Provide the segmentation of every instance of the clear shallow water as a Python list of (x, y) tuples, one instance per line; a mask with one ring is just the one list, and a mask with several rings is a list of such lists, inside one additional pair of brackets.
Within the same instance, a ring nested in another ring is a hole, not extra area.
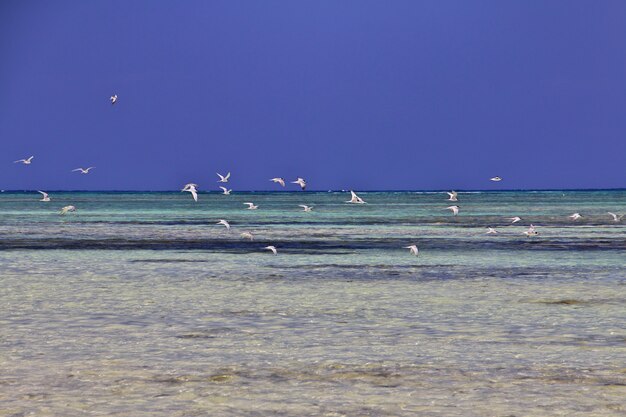
[[(626, 213), (626, 191), (594, 192), (526, 192), (459, 194), (461, 213), (456, 219), (447, 212), (446, 194), (402, 193), (361, 193), (369, 205), (345, 206), (346, 193), (201, 194), (198, 204), (182, 193), (51, 193), (53, 202), (40, 203), (36, 194), (2, 193), (0, 202), (0, 415), (153, 415), (184, 416), (207, 415), (324, 415), (527, 416), (624, 415), (626, 406), (626, 220), (615, 224), (605, 212)], [(55, 211), (67, 204), (76, 205), (79, 212), (63, 217)], [(533, 222), (541, 235), (530, 240), (521, 234)], [(421, 256), (412, 258), (402, 246), (417, 243)], [(213, 224), (222, 217), (232, 222), (231, 232)], [(244, 211), (243, 201), (255, 201), (260, 210)], [(518, 215), (525, 220), (511, 227), (504, 218)], [(255, 242), (239, 239), (241, 231), (252, 231)], [(261, 249), (270, 243), (278, 247), (278, 257)], [(299, 212), (298, 204), (315, 205), (313, 213)], [(566, 216), (579, 211), (585, 218), (573, 223)], [(489, 225), (501, 231), (496, 237), (484, 233)]]

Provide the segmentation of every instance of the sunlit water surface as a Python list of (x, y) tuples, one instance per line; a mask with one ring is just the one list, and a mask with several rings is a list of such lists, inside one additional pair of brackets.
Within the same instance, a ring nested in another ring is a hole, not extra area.
[[(198, 204), (182, 193), (54, 193), (52, 203), (42, 203), (34, 193), (0, 193), (0, 416), (80, 416), (87, 415), (154, 416), (310, 416), (624, 416), (626, 406), (626, 219), (616, 224), (606, 212), (626, 213), (626, 191), (588, 192), (516, 192), (459, 194), (461, 213), (455, 218), (444, 208), (450, 204), (443, 193), (362, 193), (369, 205), (346, 205), (346, 193), (201, 194)], [(541, 235), (531, 239), (521, 234), (533, 222)], [(78, 212), (60, 217), (57, 209), (71, 203)], [(421, 250), (418, 258), (402, 247), (415, 243)], [(231, 232), (214, 223), (221, 218), (231, 221)], [(245, 200), (260, 205), (257, 211), (243, 210)], [(315, 205), (312, 213), (301, 212), (297, 204)], [(584, 218), (574, 223), (566, 216), (579, 211)], [(279, 248), (277, 257), (262, 248), (270, 244)], [(521, 216), (523, 221), (511, 226), (505, 217)], [(253, 232), (255, 241), (239, 238), (242, 231)], [(499, 235), (484, 234), (490, 225)]]

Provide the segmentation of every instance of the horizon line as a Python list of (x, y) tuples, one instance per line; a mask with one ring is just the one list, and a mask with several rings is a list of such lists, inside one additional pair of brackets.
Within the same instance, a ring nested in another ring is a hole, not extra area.
[[(354, 191), (365, 193), (377, 192), (402, 193), (418, 192), (425, 193), (444, 193), (451, 190), (461, 193), (466, 192), (543, 192), (572, 191), (626, 191), (626, 187), (618, 188), (527, 188), (522, 188), (500, 189), (495, 190), (487, 189), (453, 189), (449, 188), (443, 189), (341, 189), (315, 189), (303, 191), (301, 190), (270, 190), (266, 189), (250, 190), (233, 190), (234, 193), (253, 193), (257, 192), (268, 193), (338, 193)], [(182, 192), (178, 189), (152, 190), (145, 190), (135, 189), (131, 190), (103, 189), (96, 190), (80, 189), (58, 189), (45, 191), (49, 193), (55, 192), (78, 193), (163, 193)], [(0, 190), (0, 193), (14, 193), (37, 192), (41, 190), (35, 189), (8, 189), (6, 190)], [(222, 191), (216, 190), (198, 190), (198, 194), (222, 194)]]

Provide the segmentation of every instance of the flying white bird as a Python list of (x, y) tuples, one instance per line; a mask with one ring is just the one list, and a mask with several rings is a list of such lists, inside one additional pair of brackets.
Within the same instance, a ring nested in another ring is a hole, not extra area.
[(573, 214), (569, 216), (567, 216), (573, 220), (577, 220), (583, 217), (578, 213), (575, 213)]
[(458, 201), (458, 197), (457, 199), (458, 193), (455, 191), (447, 192), (447, 193), (449, 196), (448, 202), (449, 201)]
[(495, 228), (489, 227), (487, 232), (485, 233), (490, 234), (495, 234), (499, 233), (494, 229)]
[(450, 206), (445, 209), (451, 210), (454, 216), (458, 215), (460, 207), (456, 205), (452, 206)]
[(51, 201), (51, 200), (48, 194), (48, 193), (41, 191), (37, 191), (42, 194), (42, 199), (38, 201), (47, 202)]
[(528, 230), (522, 233), (524, 234), (528, 237), (536, 236), (539, 234), (536, 230), (534, 225), (531, 224)]
[(305, 190), (306, 186), (307, 185), (305, 180), (302, 178), (298, 177), (296, 181), (292, 181), (292, 183), (300, 185), (301, 189), (304, 190)]
[(32, 158), (33, 160), (34, 156), (30, 156), (30, 157), (26, 159), (22, 159), (14, 161), (14, 163), (21, 163), (26, 165), (30, 165), (32, 162)]
[(230, 177), (231, 173), (229, 171), (226, 176), (224, 176), (218, 173), (216, 173), (220, 179), (216, 182), (224, 183), (227, 183)]
[(232, 191), (232, 189), (228, 189), (225, 187), (221, 186), (218, 188), (222, 189), (224, 195), (230, 195)]
[(247, 205), (248, 205), (248, 210), (254, 210), (258, 209), (258, 206), (253, 204), (252, 202), (245, 202), (242, 204)]
[(513, 224), (516, 223), (522, 220), (520, 217), (517, 216), (513, 217), (507, 218), (507, 220), (510, 220), (512, 225)]
[(408, 249), (410, 250), (410, 254), (414, 256), (418, 256), (418, 249), (416, 245), (409, 245), (411, 246), (407, 246), (403, 248)]
[(275, 177), (277, 178), (273, 178), (269, 180), (272, 181), (272, 182), (280, 184), (283, 187), (285, 187), (285, 182), (284, 178), (279, 177)]
[(264, 249), (271, 250), (275, 256), (276, 254), (277, 256), (277, 250), (275, 246), (271, 245), (269, 246), (264, 247)]
[(221, 219), (215, 224), (225, 226), (228, 231), (230, 229), (230, 225), (229, 222), (223, 219)]
[(84, 168), (80, 168), (74, 169), (71, 171), (74, 172), (80, 171), (81, 174), (88, 174), (90, 170), (96, 168), (94, 167), (89, 167), (85, 169)]
[(622, 213), (622, 215), (618, 215), (614, 213), (610, 212), (607, 213), (612, 217), (615, 222), (620, 222), (621, 220), (624, 216)]
[(59, 214), (62, 215), (64, 215), (69, 212), (73, 212), (76, 211), (76, 207), (72, 205), (69, 205), (62, 208)]
[(298, 206), (302, 208), (304, 212), (311, 212), (313, 207), (311, 206), (304, 205), (300, 205)]
[(498, 176), (494, 176), (496, 177), (492, 177), (490, 180), (494, 182), (498, 182), (502, 181), (502, 178)]
[(252, 241), (254, 238), (253, 234), (249, 232), (244, 232), (240, 234), (240, 237), (243, 238), (248, 239)]
[(361, 204), (366, 204), (366, 202), (353, 191), (350, 191), (351, 195), (351, 199), (347, 201), (345, 201), (346, 203)]
[(185, 185), (181, 192), (190, 192), (195, 202), (196, 201), (197, 202), (198, 201), (197, 190), (196, 188), (197, 186), (198, 185), (191, 183)]
[(117, 94), (110, 96), (110, 100), (112, 105), (115, 104), (118, 98)]

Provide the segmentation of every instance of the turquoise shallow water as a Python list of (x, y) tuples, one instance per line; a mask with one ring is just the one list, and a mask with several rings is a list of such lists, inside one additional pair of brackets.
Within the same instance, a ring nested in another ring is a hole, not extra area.
[[(36, 193), (0, 193), (0, 415), (142, 415), (193, 416), (197, 415), (456, 416), (622, 416), (626, 411), (626, 221), (615, 223), (605, 212), (626, 213), (626, 191), (536, 192), (459, 193), (460, 216), (450, 216), (445, 193), (359, 193), (369, 204), (361, 206), (346, 205), (347, 193), (247, 193), (227, 195), (201, 193), (197, 204), (185, 193), (51, 193), (53, 202), (41, 203)], [(541, 235), (530, 239), (521, 234), (532, 222)], [(57, 210), (72, 203), (78, 212), (59, 217)], [(421, 251), (416, 259), (401, 247), (416, 243)], [(231, 232), (214, 224), (221, 217), (231, 222)], [(260, 205), (256, 212), (243, 209), (245, 200)], [(262, 248), (271, 243), (279, 249), (276, 257)], [(301, 212), (297, 204), (314, 205), (313, 213)], [(242, 231), (253, 232), (254, 242), (239, 238)], [(579, 211), (584, 217), (575, 223), (566, 216)], [(511, 226), (506, 217), (521, 216), (523, 221)], [(487, 227), (496, 227), (499, 235), (485, 235)]]

